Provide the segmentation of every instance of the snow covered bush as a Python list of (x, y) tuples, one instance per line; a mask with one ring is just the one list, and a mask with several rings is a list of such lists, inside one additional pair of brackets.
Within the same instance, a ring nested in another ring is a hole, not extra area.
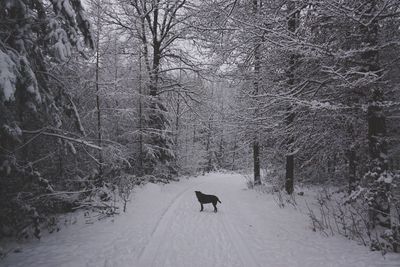
[(118, 189), (119, 196), (123, 204), (123, 212), (126, 212), (127, 208), (127, 204), (131, 199), (131, 194), (134, 188), (134, 187), (142, 185), (145, 181), (143, 177), (138, 177), (134, 175), (124, 174), (123, 174), (118, 177), (116, 177)]
[(390, 216), (391, 220), (391, 224), (389, 229), (376, 224), (374, 218), (371, 214), (371, 206), (368, 201), (371, 197), (371, 190), (359, 186), (349, 197), (344, 190), (337, 190), (333, 191), (325, 190), (321, 190), (317, 195), (315, 204), (307, 205), (308, 213), (314, 231), (319, 231), (328, 236), (338, 234), (367, 246), (372, 250), (379, 250), (383, 252), (390, 251), (399, 252), (399, 245), (400, 241), (399, 236), (400, 224), (398, 197), (395, 198), (396, 190), (390, 190), (391, 194), (391, 212)]
[(1, 180), (1, 194), (0, 199), (1, 203), (0, 224), (0, 238), (16, 236), (20, 239), (24, 239), (33, 236), (40, 239), (43, 228), (47, 228), (52, 232), (51, 228), (57, 227), (52, 214), (61, 213), (72, 211), (73, 207), (77, 206), (79, 194), (70, 194), (70, 192), (55, 192), (53, 185), (38, 172), (33, 170), (26, 169), (17, 171), (13, 165), (9, 174), (15, 177), (11, 180)]

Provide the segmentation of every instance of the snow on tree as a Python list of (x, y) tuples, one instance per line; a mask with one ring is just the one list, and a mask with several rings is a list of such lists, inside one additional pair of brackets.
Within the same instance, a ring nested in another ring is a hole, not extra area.
[[(25, 193), (19, 193), (26, 191), (33, 195), (48, 193), (54, 191), (51, 181), (43, 177), (41, 170), (45, 169), (36, 166), (44, 159), (50, 158), (51, 154), (44, 156), (40, 154), (47, 147), (31, 141), (40, 139), (44, 136), (53, 137), (47, 144), (56, 144), (61, 149), (62, 145), (70, 144), (67, 140), (86, 146), (92, 145), (76, 136), (66, 136), (60, 129), (63, 124), (62, 118), (64, 110), (64, 104), (56, 87), (51, 84), (51, 68), (59, 62), (67, 61), (71, 56), (73, 46), (83, 53), (83, 40), (89, 47), (93, 47), (93, 41), (90, 32), (90, 26), (79, 0), (64, 0), (47, 2), (39, 1), (2, 0), (0, 4), (0, 153), (1, 171), (0, 191), (1, 229), (5, 227), (21, 231), (17, 234), (25, 235), (29, 228), (33, 227), (35, 236), (40, 237), (40, 222), (43, 218), (43, 214), (47, 214), (52, 210), (47, 206), (30, 200)], [(76, 152), (73, 146), (69, 145), (72, 152)], [(6, 233), (0, 232), (0, 236)]]

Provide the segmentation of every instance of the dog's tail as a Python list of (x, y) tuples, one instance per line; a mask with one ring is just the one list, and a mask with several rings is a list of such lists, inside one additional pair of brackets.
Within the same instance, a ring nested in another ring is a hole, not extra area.
[(222, 204), (222, 203), (217, 197), (217, 201)]

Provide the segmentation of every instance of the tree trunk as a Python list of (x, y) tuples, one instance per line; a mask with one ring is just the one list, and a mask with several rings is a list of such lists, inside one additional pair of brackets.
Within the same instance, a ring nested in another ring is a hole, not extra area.
[[(97, 9), (97, 30), (96, 51), (96, 57), (95, 76), (96, 98), (97, 123), (98, 146), (101, 147), (102, 145), (102, 134), (101, 113), (100, 105), (99, 86), (99, 75), (100, 67), (99, 63), (100, 59), (100, 46), (99, 42), (100, 42), (101, 27), (100, 16), (101, 16), (100, 11), (100, 6), (98, 6)], [(102, 152), (103, 151), (99, 150), (99, 172), (98, 181), (97, 181), (100, 185), (103, 181), (102, 177), (103, 171), (103, 159)]]
[(356, 172), (356, 152), (353, 147), (348, 152), (348, 169), (349, 167), (348, 174), (348, 180), (349, 184), (348, 193), (350, 194), (355, 190), (357, 185)]
[(259, 158), (260, 153), (260, 149), (258, 141), (255, 140), (253, 143), (253, 153), (254, 179), (254, 183), (255, 185), (259, 185), (261, 184), (260, 165), (260, 156)]
[(292, 194), (294, 190), (294, 178), (293, 180), (294, 172), (294, 156), (292, 155), (287, 155), (286, 158), (286, 174), (285, 189), (288, 194)]
[[(370, 183), (370, 191), (371, 201), (369, 201), (370, 215), (371, 222), (373, 227), (378, 224), (389, 229), (391, 225), (390, 212), (390, 205), (389, 198), (390, 184), (388, 184), (382, 179), (388, 168), (386, 155), (387, 151), (386, 144), (386, 118), (381, 104), (384, 99), (384, 93), (381, 85), (375, 82), (364, 91), (371, 91), (367, 112), (368, 134), (368, 138), (370, 161), (369, 171), (366, 176)], [(362, 66), (361, 71), (366, 73), (371, 72), (380, 72), (379, 53), (377, 49), (379, 29), (378, 18), (374, 18), (374, 15), (379, 12), (376, 0), (369, 0), (366, 4), (367, 8), (365, 18), (370, 23), (360, 26), (362, 42), (368, 49), (361, 53)]]
[[(181, 107), (180, 104), (180, 86), (178, 86), (177, 99), (176, 111), (175, 126), (175, 135), (174, 142), (176, 147), (176, 153), (178, 153), (178, 140), (179, 136), (180, 118)], [(181, 83), (182, 75), (182, 70), (179, 70), (179, 83)]]
[(236, 155), (237, 145), (237, 138), (235, 134), (234, 141), (233, 151), (232, 158), (231, 169), (232, 171), (236, 169), (235, 166)]
[[(258, 129), (256, 129), (254, 134), (253, 147), (253, 157), (254, 179), (254, 185), (261, 185), (260, 166), (260, 145), (258, 139)], [(254, 66), (253, 89), (253, 93), (256, 97), (259, 93), (259, 89), (260, 69), (261, 69), (260, 62), (260, 44), (257, 38), (254, 44)], [(255, 16), (259, 13), (259, 5), (258, 0), (253, 0), (253, 12)], [(254, 118), (256, 119), (258, 115), (258, 111), (257, 107), (255, 111)]]
[(143, 148), (143, 121), (142, 100), (142, 52), (140, 47), (139, 49), (139, 73), (138, 77), (139, 89), (138, 87), (139, 92), (138, 105), (139, 126), (139, 156), (138, 160), (139, 166), (138, 175), (141, 176), (144, 174), (144, 170), (143, 161), (144, 157)]
[[(286, 157), (286, 166), (285, 185), (285, 189), (288, 194), (292, 194), (294, 190), (294, 155), (292, 151), (291, 152), (293, 142), (294, 142), (293, 138), (289, 136), (288, 140), (287, 145), (289, 151)], [(288, 29), (291, 33), (295, 33), (297, 25), (298, 16), (299, 16), (298, 12), (294, 12), (295, 10), (295, 1), (288, 1), (287, 5), (288, 7), (287, 9), (289, 17), (288, 22)], [(287, 73), (288, 79), (288, 85), (290, 89), (294, 84), (294, 70), (296, 62), (296, 57), (295, 53), (290, 55), (289, 65)], [(292, 110), (292, 108), (289, 104), (287, 111), (286, 121), (287, 129), (289, 130), (294, 120), (295, 114)]]

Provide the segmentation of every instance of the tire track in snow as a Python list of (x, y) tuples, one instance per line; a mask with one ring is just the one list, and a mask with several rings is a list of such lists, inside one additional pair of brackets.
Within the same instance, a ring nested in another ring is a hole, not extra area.
[(254, 259), (254, 257), (251, 252), (248, 248), (248, 246), (244, 239), (245, 238), (242, 238), (238, 230), (236, 230), (232, 224), (227, 221), (224, 217), (220, 217), (223, 219), (221, 221), (228, 235), (231, 240), (233, 245), (239, 256), (243, 264), (243, 266), (253, 267), (257, 267), (261, 266)]
[[(250, 251), (249, 246), (246, 240), (231, 222), (237, 222), (237, 220), (233, 218), (227, 219), (227, 216), (221, 216), (221, 222), (230, 238), (232, 243), (240, 258), (244, 266), (253, 267), (258, 267), (263, 265), (256, 262), (253, 253)], [(234, 210), (239, 211), (240, 209), (235, 205), (235, 201), (231, 201), (229, 202), (235, 206)], [(229, 213), (225, 213), (225, 214), (229, 216)]]
[(203, 182), (187, 188), (180, 192), (171, 202), (162, 214), (160, 218), (157, 222), (151, 234), (148, 242), (144, 248), (143, 248), (138, 257), (138, 266), (142, 267), (147, 267), (152, 266), (156, 258), (157, 253), (160, 248), (165, 235), (168, 229), (172, 222), (173, 216), (173, 212), (179, 204), (184, 195), (190, 190), (204, 183)]

